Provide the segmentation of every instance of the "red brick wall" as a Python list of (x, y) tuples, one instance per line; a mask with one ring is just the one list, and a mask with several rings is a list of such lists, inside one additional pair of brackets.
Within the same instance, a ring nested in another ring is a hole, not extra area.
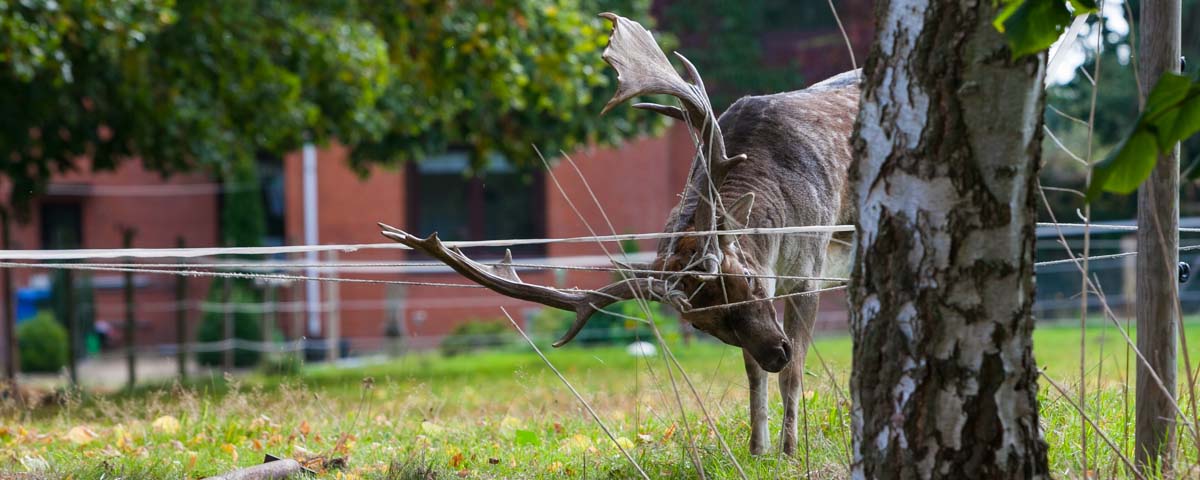
[[(142, 248), (174, 247), (178, 236), (183, 236), (190, 247), (210, 247), (218, 245), (218, 223), (217, 198), (215, 194), (141, 196), (86, 194), (81, 196), (63, 197), (49, 196), (44, 202), (71, 201), (80, 203), (82, 216), (82, 247), (95, 249), (122, 248), (121, 228), (127, 226), (138, 230), (132, 246)], [(170, 343), (175, 341), (174, 314), (167, 304), (174, 302), (174, 276), (138, 274), (134, 284), (146, 284), (136, 290), (138, 343)], [(52, 185), (85, 185), (122, 188), (146, 186), (202, 184), (211, 184), (213, 180), (203, 175), (179, 175), (166, 179), (155, 173), (144, 170), (136, 160), (129, 160), (112, 172), (91, 172), (87, 163), (83, 161), (79, 171), (54, 177)], [(126, 321), (120, 273), (97, 272), (92, 274), (95, 290), (96, 310), (95, 321), (108, 323), (119, 332)], [(39, 204), (35, 204), (27, 223), (14, 225), (13, 240), (15, 249), (42, 249), (41, 241)], [(15, 290), (28, 285), (33, 276), (46, 274), (47, 270), (20, 269), (14, 272)], [(207, 290), (208, 280), (190, 279), (190, 296), (193, 301), (202, 300)], [(113, 287), (100, 288), (104, 283)], [(197, 313), (191, 317), (198, 320)]]
[[(619, 233), (660, 232), (666, 216), (676, 199), (674, 171), (685, 170), (691, 156), (681, 156), (672, 151), (672, 136), (636, 139), (622, 149), (589, 148), (571, 155)], [(376, 167), (367, 179), (359, 179), (346, 166), (347, 149), (336, 145), (318, 150), (319, 242), (326, 244), (376, 243), (385, 241), (374, 224), (380, 221), (410, 230), (405, 205), (405, 183), (403, 169)], [(485, 290), (413, 286), (406, 287), (406, 327), (411, 336), (442, 336), (466, 320), (503, 318), (498, 306), (505, 306), (515, 316), (540, 306), (503, 297)], [(385, 308), (366, 308), (371, 303), (378, 305), (387, 299), (385, 285), (340, 283), (337, 300), (348, 307), (340, 312), (341, 334), (347, 337), (380, 337), (386, 328), (387, 312)], [(584, 236), (590, 234), (582, 221), (574, 214), (547, 174), (545, 178), (546, 235), (550, 237)], [(289, 243), (300, 244), (303, 240), (302, 157), (298, 151), (285, 157), (287, 210), (286, 227)], [(598, 234), (610, 233), (600, 212), (586, 192), (579, 175), (564, 161), (559, 161), (552, 172)], [(522, 271), (522, 278), (530, 282), (563, 286), (593, 287), (606, 283), (610, 277), (605, 273), (574, 272), (558, 279), (548, 271)], [(454, 274), (394, 274), (352, 273), (353, 278), (454, 283), (465, 283)], [(594, 244), (558, 244), (549, 246), (548, 255), (599, 255), (604, 252)], [(406, 260), (401, 251), (369, 250), (339, 255), (339, 260)], [(323, 287), (322, 300), (330, 301), (328, 289)], [(642, 248), (653, 249), (653, 242), (646, 242)]]
[[(618, 233), (659, 232), (684, 183), (694, 148), (686, 129), (676, 124), (658, 138), (638, 138), (620, 149), (588, 148), (570, 155)], [(85, 196), (72, 198), (82, 204), (84, 248), (121, 248), (121, 227), (127, 225), (138, 229), (134, 247), (174, 247), (177, 236), (183, 236), (191, 247), (219, 246), (218, 201), (215, 194), (176, 196)], [(327, 244), (364, 244), (385, 242), (374, 223), (380, 221), (409, 229), (405, 199), (404, 169), (375, 167), (367, 178), (360, 178), (346, 166), (347, 149), (337, 144), (318, 150), (319, 243)], [(438, 337), (447, 333), (456, 325), (470, 319), (501, 319), (500, 305), (520, 317), (541, 306), (507, 298), (484, 290), (411, 286), (406, 287), (405, 327), (411, 336)], [(584, 220), (601, 236), (612, 233), (577, 171), (561, 159), (552, 171), (583, 216), (581, 221), (547, 174), (544, 178), (547, 237), (589, 236)], [(388, 320), (386, 285), (342, 283), (336, 289), (340, 308), (341, 334), (346, 337), (382, 337)], [(139, 274), (137, 294), (138, 340), (144, 344), (171, 343), (175, 338), (173, 310), (175, 276)], [(140, 168), (137, 162), (127, 162), (115, 172), (66, 174), (55, 179), (55, 183), (103, 186), (180, 185), (212, 182), (204, 175), (186, 175), (166, 179)], [(303, 244), (302, 156), (298, 151), (284, 157), (286, 212), (285, 227), (287, 244)], [(106, 322), (119, 332), (125, 317), (119, 273), (96, 273), (95, 282), (112, 284), (114, 288), (96, 289), (97, 320)], [(526, 281), (554, 286), (592, 288), (611, 280), (609, 273), (569, 271), (558, 274), (534, 270), (521, 272)], [(343, 276), (362, 279), (465, 283), (454, 274), (390, 274), (355, 272)], [(37, 207), (28, 223), (14, 228), (14, 248), (41, 248)], [(397, 250), (366, 250), (338, 255), (340, 261), (405, 261), (405, 255)], [(595, 243), (551, 244), (546, 251), (549, 256), (602, 255), (604, 251)], [(190, 301), (202, 301), (208, 291), (207, 279), (190, 279)], [(303, 284), (281, 288), (278, 301), (303, 301)], [(291, 335), (297, 319), (303, 322), (303, 312), (279, 314), (279, 325)], [(16, 274), (17, 286), (23, 286), (43, 270), (19, 270)], [(831, 316), (840, 312), (841, 299), (824, 302)], [(331, 301), (329, 284), (322, 284), (322, 301)], [(654, 250), (654, 241), (642, 241), (642, 251)], [(189, 315), (194, 328), (201, 314), (193, 310)], [(617, 252), (618, 244), (608, 243), (609, 252)]]
[[(588, 224), (599, 235), (612, 234), (604, 218), (606, 213), (617, 233), (659, 232), (684, 183), (694, 148), (685, 128), (676, 124), (663, 137), (635, 139), (621, 149), (589, 148), (570, 155), (580, 173), (564, 160), (559, 160), (552, 172), (583, 217), (577, 216), (548, 173), (545, 177), (546, 235), (551, 238), (589, 236)], [(320, 243), (327, 244), (375, 243), (383, 241), (374, 222), (381, 221), (423, 236), (431, 232), (412, 232), (406, 213), (403, 170), (376, 167), (368, 179), (359, 179), (345, 166), (346, 148), (333, 146), (318, 151)], [(519, 317), (542, 306), (515, 300), (485, 290), (421, 286), (406, 286), (405, 327), (410, 336), (439, 337), (451, 331), (457, 324), (474, 319), (501, 319), (500, 305)], [(387, 288), (382, 284), (339, 284), (341, 334), (346, 337), (378, 337), (384, 334), (389, 314), (382, 304), (387, 298)], [(288, 242), (298, 244), (303, 241), (302, 160), (298, 152), (285, 157)], [(565, 287), (593, 288), (611, 281), (610, 273), (570, 271), (560, 273), (532, 270), (519, 273), (526, 282)], [(356, 272), (344, 275), (353, 278), (452, 283), (467, 283), (456, 274), (385, 274)], [(546, 251), (549, 256), (604, 255), (604, 251), (595, 243), (551, 244)], [(405, 261), (404, 253), (391, 250), (365, 250), (360, 252), (339, 254), (339, 260), (374, 260)], [(836, 325), (844, 319), (841, 296), (824, 301), (822, 325)], [(605, 214), (590, 197), (581, 174), (594, 193)], [(654, 241), (641, 241), (642, 251), (653, 251)], [(322, 286), (322, 301), (331, 302), (327, 284)], [(608, 243), (609, 252), (618, 252), (617, 243)], [(436, 338), (426, 344), (436, 345)]]

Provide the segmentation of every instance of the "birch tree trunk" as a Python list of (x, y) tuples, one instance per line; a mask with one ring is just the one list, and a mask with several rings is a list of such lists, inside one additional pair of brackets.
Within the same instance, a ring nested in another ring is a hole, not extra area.
[(864, 91), (854, 139), (856, 158), (851, 174), (859, 211), (857, 249), (850, 285), (851, 327), (855, 340), (851, 380), (854, 478), (1047, 478), (1046, 446), (1038, 429), (1037, 372), (1032, 353), (1036, 176), (1039, 164), (1043, 102), (1044, 56), (1013, 60), (1002, 36), (992, 26), (995, 1), (882, 0), (876, 5), (879, 31), (864, 70)]

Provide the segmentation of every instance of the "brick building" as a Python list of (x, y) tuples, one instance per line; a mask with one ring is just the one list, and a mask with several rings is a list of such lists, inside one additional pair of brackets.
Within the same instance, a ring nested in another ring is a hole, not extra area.
[[(317, 232), (320, 244), (384, 243), (375, 222), (385, 222), (422, 235), (438, 230), (444, 239), (467, 240), (494, 238), (563, 237), (590, 235), (546, 173), (529, 174), (511, 171), (503, 159), (496, 159), (482, 179), (462, 179), (465, 157), (454, 152), (397, 168), (375, 167), (367, 178), (360, 178), (346, 166), (347, 148), (333, 145), (318, 149)], [(204, 175), (182, 175), (164, 179), (130, 161), (114, 172), (90, 173), (85, 164), (80, 172), (55, 178), (48, 196), (38, 202), (29, 221), (14, 228), (14, 249), (36, 249), (62, 247), (121, 248), (123, 227), (136, 228), (135, 247), (174, 247), (181, 237), (189, 247), (218, 246), (222, 186)], [(409, 337), (429, 338), (431, 344), (459, 323), (474, 318), (499, 318), (499, 305), (524, 315), (540, 307), (482, 290), (372, 284), (321, 284), (321, 302), (337, 313), (323, 312), (320, 330), (307, 333), (322, 337), (331, 316), (337, 318), (342, 336), (365, 340), (382, 338), (389, 325), (400, 325)], [(571, 154), (618, 233), (658, 232), (682, 188), (694, 148), (684, 127), (674, 125), (658, 138), (637, 138), (617, 149), (591, 148)], [(267, 243), (294, 245), (304, 244), (303, 159), (298, 151), (273, 161), (264, 160), (261, 171), (269, 228)], [(851, 67), (838, 29), (829, 28), (764, 33), (764, 50), (771, 61), (796, 60), (809, 84)], [(175, 340), (175, 278), (166, 275), (138, 274), (136, 278), (138, 343), (169, 343)], [(96, 299), (95, 319), (119, 331), (125, 315), (121, 296), (122, 274), (98, 272), (93, 275)], [(561, 161), (551, 170), (596, 232), (609, 233), (602, 214), (587, 195), (581, 179), (569, 165)], [(283, 306), (276, 322), (290, 337), (307, 324), (304, 286), (298, 283), (282, 287), (275, 298)], [(522, 270), (523, 280), (546, 285), (595, 287), (611, 279), (606, 272)], [(846, 23), (861, 62), (870, 40), (870, 1), (850, 1), (840, 8), (858, 12)], [(597, 255), (604, 253), (594, 244), (576, 243), (521, 249), (513, 253), (526, 258)], [(403, 273), (366, 270), (340, 273), (344, 277), (462, 283), (461, 279), (450, 273)], [(365, 250), (337, 255), (339, 261), (412, 261), (399, 250)], [(188, 307), (191, 326), (200, 318), (195, 308), (209, 292), (206, 279), (189, 279)], [(834, 325), (845, 320), (840, 296), (823, 301), (823, 321)], [(17, 288), (44, 283), (44, 270), (16, 270)], [(500, 254), (494, 251), (466, 252), (479, 259)], [(652, 251), (654, 243), (644, 242), (640, 248)]]

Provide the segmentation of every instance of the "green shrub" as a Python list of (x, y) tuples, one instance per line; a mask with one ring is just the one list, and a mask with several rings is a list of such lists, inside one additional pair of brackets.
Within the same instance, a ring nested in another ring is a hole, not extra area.
[(526, 333), (540, 346), (548, 345), (556, 340), (569, 329), (575, 319), (575, 313), (550, 307), (544, 307), (532, 316), (528, 324)]
[[(590, 346), (595, 345), (627, 344), (638, 339), (653, 342), (654, 338), (650, 325), (646, 322), (632, 319), (641, 319), (646, 317), (637, 301), (629, 300), (613, 304), (594, 314), (570, 345)], [(576, 316), (571, 312), (545, 307), (532, 317), (528, 333), (539, 345), (548, 344), (556, 340), (572, 326)], [(656, 302), (650, 302), (649, 307), (660, 332), (666, 340), (671, 341), (678, 337), (678, 316), (674, 311)]]
[[(98, 352), (100, 346), (90, 333), (95, 331), (95, 310), (94, 291), (91, 273), (84, 271), (71, 271), (73, 287), (71, 302), (76, 321), (76, 335), (79, 340), (76, 354), (81, 358), (87, 354)], [(55, 270), (51, 275), (51, 294), (49, 302), (53, 317), (65, 328), (69, 329), (67, 325), (67, 299), (65, 294), (66, 288), (67, 270)]]
[[(208, 302), (217, 304), (224, 303), (239, 305), (244, 304), (258, 304), (261, 300), (261, 296), (248, 281), (232, 280), (216, 280), (211, 285), (208, 297)], [(257, 342), (262, 341), (261, 314), (241, 311), (234, 311), (233, 316), (235, 338)], [(217, 342), (225, 339), (225, 313), (218, 311), (204, 312), (202, 321), (197, 330), (197, 342)], [(258, 363), (260, 356), (259, 351), (239, 348), (234, 350), (234, 367), (249, 367)], [(223, 366), (224, 352), (216, 351), (214, 352), (197, 352), (196, 359), (199, 364), (207, 366)], [(226, 302), (224, 282), (232, 282), (230, 299)]]
[(56, 372), (60, 370), (66, 365), (68, 357), (68, 341), (67, 330), (47, 311), (41, 311), (34, 318), (21, 324), (17, 330), (20, 359), (20, 365), (23, 371), (30, 372)]
[(261, 367), (262, 373), (269, 376), (275, 376), (292, 377), (298, 375), (301, 371), (303, 364), (302, 354), (298, 352), (286, 352), (275, 354), (268, 354)]
[[(260, 370), (264, 375), (271, 376), (294, 377), (300, 373), (304, 364), (302, 351), (285, 351), (279, 352), (262, 353), (263, 357), (260, 366)], [(276, 329), (272, 329), (271, 333), (271, 341), (278, 345), (283, 344), (287, 341), (282, 332)]]
[(457, 326), (448, 336), (441, 341), (440, 349), (444, 355), (451, 356), (483, 350), (513, 346), (516, 340), (516, 335), (507, 321), (495, 320), (486, 321), (472, 320)]

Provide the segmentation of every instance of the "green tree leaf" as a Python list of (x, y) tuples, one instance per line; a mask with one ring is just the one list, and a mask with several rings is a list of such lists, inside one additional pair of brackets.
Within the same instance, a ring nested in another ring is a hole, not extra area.
[(1072, 17), (1064, 2), (1053, 0), (1023, 0), (1010, 2), (1001, 12), (994, 23), (997, 29), (1005, 34), (1014, 58), (1018, 58), (1045, 50), (1056, 41)]
[(1148, 177), (1156, 162), (1158, 152), (1155, 137), (1149, 130), (1138, 128), (1126, 139), (1103, 161), (1096, 165), (1087, 194), (1089, 199), (1094, 198), (1102, 191), (1124, 194), (1132, 193)]
[(1139, 117), (1135, 127), (1116, 149), (1095, 168), (1087, 198), (1092, 199), (1102, 190), (1126, 195), (1136, 189), (1149, 175), (1160, 156), (1174, 147), (1179, 142), (1200, 131), (1200, 81), (1173, 73), (1164, 73), (1148, 96), (1144, 111)]
[(1073, 16), (1095, 13), (1099, 11), (1095, 0), (1069, 0), (1070, 11), (1067, 7), (1068, 2), (1061, 0), (1006, 0), (993, 22), (993, 26), (1005, 35), (1014, 59), (1040, 52), (1050, 47), (1061, 35), (1072, 20)]
[(1069, 0), (1069, 2), (1072, 7), (1073, 12), (1076, 16), (1084, 14), (1088, 14), (1099, 13), (1099, 6), (1095, 0)]
[(540, 440), (536, 432), (529, 430), (519, 429), (514, 431), (515, 435), (514, 440), (517, 445), (540, 445)]

